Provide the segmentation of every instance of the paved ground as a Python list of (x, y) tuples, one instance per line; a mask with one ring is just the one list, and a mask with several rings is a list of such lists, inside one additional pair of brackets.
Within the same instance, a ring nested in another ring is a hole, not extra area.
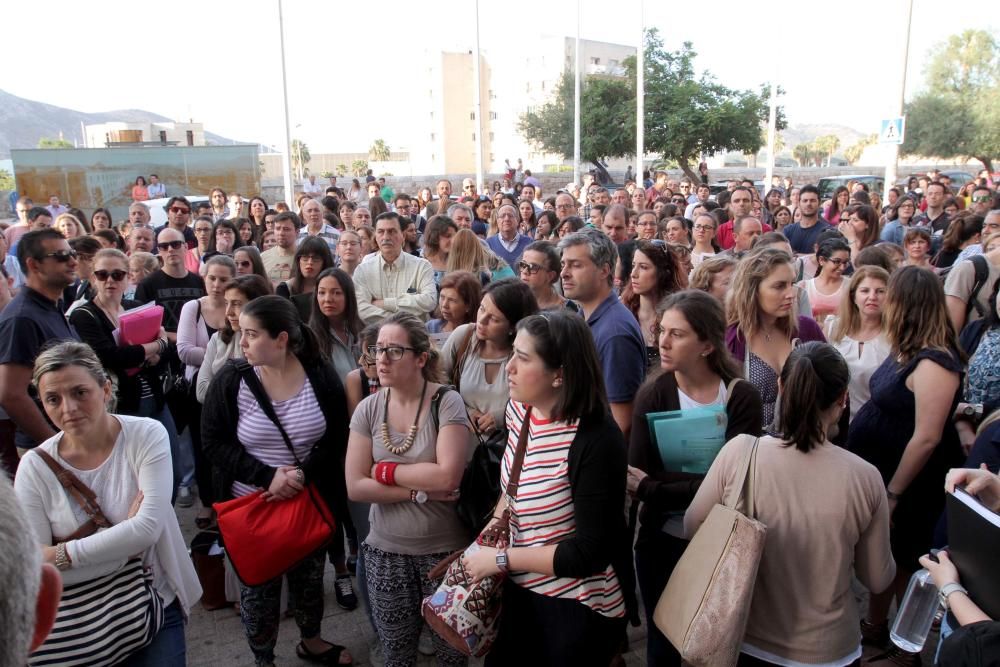
[[(240, 618), (230, 609), (207, 611), (198, 603), (192, 610), (186, 634), (188, 665), (192, 667), (254, 667), (253, 657), (246, 642)], [(354, 658), (354, 665), (371, 665), (368, 656), (368, 646), (374, 634), (360, 605), (356, 610), (348, 612), (337, 606), (333, 588), (333, 568), (328, 565), (325, 575), (326, 603), (322, 634), (325, 639), (346, 646)], [(279, 667), (290, 665), (303, 666), (311, 664), (298, 659), (294, 652), (298, 639), (298, 632), (293, 619), (281, 620), (276, 663)], [(626, 665), (645, 665), (645, 627), (630, 628), (630, 651), (625, 655)], [(177, 508), (178, 518), (187, 543), (198, 532), (194, 525), (195, 508)], [(435, 665), (435, 659), (421, 656), (418, 665)], [(472, 660), (469, 665), (482, 665), (481, 661)]]

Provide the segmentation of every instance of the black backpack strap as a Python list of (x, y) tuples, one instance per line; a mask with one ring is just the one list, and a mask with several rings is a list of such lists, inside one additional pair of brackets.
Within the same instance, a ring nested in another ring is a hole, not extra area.
[(971, 259), (975, 270), (973, 287), (969, 299), (966, 310), (966, 316), (975, 308), (980, 318), (986, 318), (987, 314), (986, 310), (978, 300), (978, 296), (988, 280), (990, 267), (985, 256), (981, 255), (974, 255)]
[(432, 396), (430, 406), (430, 413), (432, 418), (435, 431), (439, 431), (439, 407), (442, 397), (449, 391), (456, 390), (452, 385), (441, 385)]

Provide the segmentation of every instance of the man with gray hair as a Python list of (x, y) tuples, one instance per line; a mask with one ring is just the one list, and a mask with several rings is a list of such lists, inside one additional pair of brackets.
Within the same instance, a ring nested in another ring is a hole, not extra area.
[(606, 235), (595, 229), (586, 228), (563, 238), (558, 245), (562, 253), (561, 276), (565, 296), (579, 303), (592, 333), (601, 364), (612, 415), (627, 440), (632, 422), (632, 407), (635, 396), (644, 379), (646, 367), (645, 343), (636, 318), (620, 301), (612, 288), (618, 255), (614, 242)]
[(29, 654), (44, 642), (53, 626), (62, 592), (62, 579), (54, 565), (42, 562), (42, 551), (5, 474), (0, 474), (0, 593), (0, 667), (15, 667), (27, 664)]
[(451, 218), (460, 229), (469, 229), (476, 234), (484, 248), (489, 248), (486, 241), (483, 237), (487, 233), (488, 229), (483, 229), (481, 235), (477, 229), (473, 211), (467, 204), (457, 203), (451, 205), (447, 212), (447, 216)]
[(129, 206), (128, 213), (128, 219), (132, 227), (143, 226), (148, 226), (150, 222), (150, 214), (147, 205), (142, 202), (134, 202)]

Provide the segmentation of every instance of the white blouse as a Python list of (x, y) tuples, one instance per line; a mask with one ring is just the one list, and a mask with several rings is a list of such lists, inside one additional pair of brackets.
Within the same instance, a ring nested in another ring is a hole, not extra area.
[(862, 407), (870, 398), (870, 381), (873, 374), (889, 355), (890, 347), (883, 337), (880, 335), (862, 344), (846, 335), (840, 342), (831, 340), (831, 344), (840, 352), (847, 362), (850, 374), (850, 379), (848, 388), (850, 401), (850, 420), (854, 419)]
[[(121, 426), (121, 431), (109, 456), (100, 466), (91, 470), (78, 470), (60, 458), (57, 445), (63, 433), (51, 437), (39, 446), (94, 491), (103, 513), (114, 525), (84, 538), (66, 542), (66, 549), (73, 566), (62, 573), (64, 583), (71, 584), (92, 579), (117, 570), (131, 557), (141, 553), (145, 565), (152, 568), (155, 586), (166, 606), (178, 598), (185, 612), (200, 598), (202, 591), (171, 504), (173, 476), (168, 436), (163, 426), (153, 419), (115, 415)], [(52, 471), (35, 451), (29, 451), (21, 460), (15, 479), (15, 491), (40, 545), (51, 545), (54, 537), (70, 536), (89, 518), (64, 489)], [(144, 496), (136, 516), (127, 519), (129, 509), (139, 490)]]

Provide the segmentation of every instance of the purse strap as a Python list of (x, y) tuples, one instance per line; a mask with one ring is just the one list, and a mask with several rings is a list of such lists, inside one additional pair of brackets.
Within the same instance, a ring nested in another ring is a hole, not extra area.
[(470, 326), (466, 335), (458, 347), (456, 353), (455, 360), (453, 365), (450, 379), (452, 384), (456, 390), (460, 391), (460, 381), (465, 359), (471, 346), (472, 340), (475, 334), (475, 326)]
[(508, 505), (511, 501), (516, 500), (519, 484), (519, 480), (523, 465), (527, 444), (531, 410), (531, 406), (527, 406), (523, 419), (509, 474), (508, 481), (505, 491), (508, 501)]
[(63, 467), (49, 454), (40, 447), (34, 450), (53, 472), (62, 486), (67, 492), (80, 506), (90, 518), (69, 536), (54, 541), (63, 542), (82, 538), (92, 535), (100, 528), (108, 528), (113, 525), (104, 514), (93, 491), (70, 471)]
[(724, 499), (723, 504), (740, 512), (751, 518), (756, 518), (754, 507), (754, 482), (757, 453), (760, 439), (758, 436), (743, 455), (734, 481), (736, 482), (729, 490)]

